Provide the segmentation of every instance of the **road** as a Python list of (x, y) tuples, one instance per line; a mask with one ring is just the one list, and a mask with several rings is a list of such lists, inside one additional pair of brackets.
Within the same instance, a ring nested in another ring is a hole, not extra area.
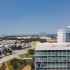
[(25, 49), (13, 51), (13, 54), (8, 56), (6, 56), (0, 59), (0, 64), (8, 61), (18, 57), (20, 54), (24, 54), (27, 53), (27, 52), (29, 48), (28, 48), (26, 49)]

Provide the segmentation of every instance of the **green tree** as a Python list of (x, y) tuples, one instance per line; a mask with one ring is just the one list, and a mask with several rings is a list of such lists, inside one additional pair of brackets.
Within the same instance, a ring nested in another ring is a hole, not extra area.
[(33, 55), (35, 51), (33, 49), (29, 49), (28, 52), (28, 54)]

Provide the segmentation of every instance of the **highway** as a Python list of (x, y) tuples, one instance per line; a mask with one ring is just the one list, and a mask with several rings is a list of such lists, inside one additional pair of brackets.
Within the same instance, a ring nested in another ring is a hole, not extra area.
[(25, 49), (13, 51), (12, 55), (9, 55), (4, 57), (0, 59), (0, 64), (1, 64), (8, 61), (18, 57), (20, 54), (24, 54), (27, 53), (28, 49), (30, 49), (31, 48), (27, 48), (27, 49)]

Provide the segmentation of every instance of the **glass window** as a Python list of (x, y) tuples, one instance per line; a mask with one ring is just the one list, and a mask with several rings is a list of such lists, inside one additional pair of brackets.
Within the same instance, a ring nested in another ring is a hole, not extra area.
[[(65, 50), (61, 50), (57, 51), (59, 50), (52, 51), (54, 50), (50, 51), (40, 52), (38, 53), (42, 54), (40, 57), (38, 56), (35, 58), (36, 62), (42, 62), (38, 64), (38, 70), (45, 70), (45, 69), (48, 70), (67, 70), (67, 68), (70, 68), (70, 62), (69, 64), (70, 58), (69, 54), (70, 56), (70, 51)], [(45, 55), (45, 56), (42, 55), (46, 54)], [(47, 68), (48, 69), (46, 69), (46, 68)]]
[(70, 32), (68, 33), (66, 33), (66, 42), (70, 42)]
[(34, 54), (36, 55), (41, 56), (45, 56), (43, 55), (47, 56), (49, 54), (47, 53), (49, 52), (39, 51)]

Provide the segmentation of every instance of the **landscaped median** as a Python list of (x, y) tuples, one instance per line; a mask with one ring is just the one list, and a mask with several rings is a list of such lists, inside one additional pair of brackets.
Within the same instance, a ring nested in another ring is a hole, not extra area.
[[(23, 54), (20, 55), (15, 58), (4, 63), (0, 65), (0, 70), (34, 70), (33, 67), (33, 61), (32, 57), (33, 59), (34, 50), (33, 49), (29, 49), (27, 53)], [(3, 68), (5, 69), (2, 69)]]

